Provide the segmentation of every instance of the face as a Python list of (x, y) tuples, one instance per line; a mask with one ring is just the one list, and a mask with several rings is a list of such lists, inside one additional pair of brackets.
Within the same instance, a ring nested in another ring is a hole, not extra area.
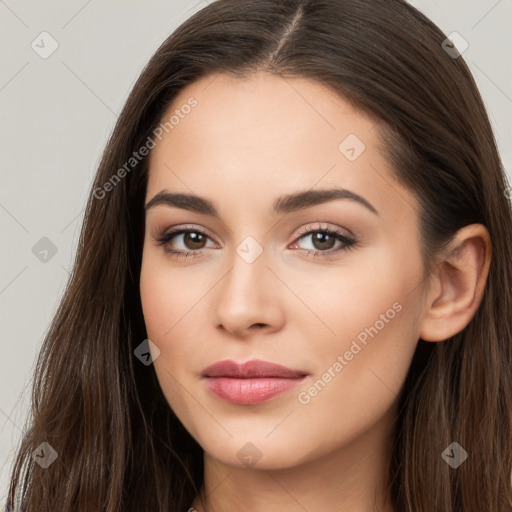
[(403, 383), (417, 343), (424, 297), (419, 236), (418, 201), (394, 180), (388, 163), (380, 153), (376, 123), (320, 84), (306, 79), (287, 80), (260, 72), (244, 80), (216, 74), (190, 85), (177, 97), (162, 122), (170, 121), (165, 129), (160, 129), (150, 156), (145, 231), (140, 289), (148, 337), (160, 351), (153, 363), (160, 385), (171, 408), (209, 456), (229, 465), (257, 464), (261, 468), (288, 468), (348, 447), (363, 437), (377, 439), (393, 422), (398, 394)]

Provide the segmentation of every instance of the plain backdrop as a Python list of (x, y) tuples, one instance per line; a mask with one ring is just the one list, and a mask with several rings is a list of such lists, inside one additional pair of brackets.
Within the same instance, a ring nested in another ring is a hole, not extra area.
[[(32, 371), (41, 342), (58, 304), (68, 278), (83, 217), (83, 209), (102, 150), (125, 100), (142, 68), (163, 40), (190, 15), (207, 4), (206, 0), (154, 1), (70, 0), (66, 2), (0, 0), (0, 149), (1, 161), (0, 215), (1, 227), (0, 305), (0, 506), (4, 505), (13, 456), (23, 430), (30, 402)], [(486, 103), (507, 173), (511, 171), (512, 77), (510, 54), (512, 47), (512, 0), (413, 0), (412, 4), (421, 10), (447, 34), (458, 32), (469, 45), (462, 55), (469, 65)], [(57, 45), (51, 56), (44, 55)], [(48, 251), (42, 258), (41, 248)]]

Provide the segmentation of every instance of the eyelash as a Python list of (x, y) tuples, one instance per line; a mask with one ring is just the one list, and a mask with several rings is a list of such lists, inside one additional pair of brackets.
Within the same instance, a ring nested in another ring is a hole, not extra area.
[[(305, 228), (298, 233), (297, 237), (293, 243), (295, 244), (301, 238), (317, 233), (326, 234), (333, 237), (344, 244), (340, 248), (324, 251), (304, 249), (297, 249), (303, 252), (306, 251), (308, 257), (312, 252), (314, 257), (326, 257), (344, 251), (348, 251), (353, 249), (359, 244), (356, 240), (348, 237), (341, 232), (335, 229), (318, 227), (316, 228)], [(158, 244), (163, 247), (165, 252), (172, 257), (177, 258), (186, 258), (190, 256), (195, 257), (200, 256), (204, 249), (184, 251), (170, 248), (168, 244), (173, 238), (181, 234), (191, 232), (203, 235), (208, 238), (210, 238), (206, 233), (199, 229), (193, 228), (181, 227), (166, 233), (154, 239)]]

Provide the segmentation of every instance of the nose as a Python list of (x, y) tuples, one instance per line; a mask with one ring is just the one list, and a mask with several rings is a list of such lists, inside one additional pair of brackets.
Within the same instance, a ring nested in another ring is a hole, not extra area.
[(247, 337), (258, 331), (270, 333), (280, 329), (284, 321), (284, 297), (280, 296), (285, 292), (284, 287), (268, 267), (264, 252), (254, 261), (249, 263), (236, 253), (232, 260), (232, 267), (218, 285), (217, 294), (213, 299), (216, 303), (215, 310), (217, 326), (238, 337)]

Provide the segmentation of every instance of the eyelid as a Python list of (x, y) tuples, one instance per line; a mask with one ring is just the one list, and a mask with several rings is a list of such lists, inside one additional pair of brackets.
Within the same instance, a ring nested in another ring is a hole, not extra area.
[[(298, 229), (293, 239), (294, 243), (300, 236), (310, 233), (313, 231), (318, 231), (329, 230), (338, 232), (343, 231), (347, 232), (343, 234), (348, 238), (356, 239), (359, 237), (347, 228), (334, 225), (332, 226), (325, 222), (316, 221), (316, 226), (312, 226), (311, 223), (305, 225)], [(205, 227), (194, 224), (185, 224), (181, 225), (173, 226), (160, 230), (155, 228), (156, 233), (153, 238), (155, 238), (164, 236), (170, 233), (177, 235), (180, 231), (191, 230), (195, 230), (206, 235), (219, 245), (221, 245), (216, 241), (216, 237)]]
[(301, 236), (305, 234), (310, 234), (315, 231), (331, 231), (336, 232), (341, 234), (347, 238), (356, 239), (358, 238), (353, 232), (346, 228), (334, 225), (329, 225), (328, 223), (317, 221), (317, 226), (312, 226), (310, 223), (300, 228), (295, 238), (299, 238)]
[(193, 231), (204, 234), (209, 238), (213, 240), (217, 245), (221, 245), (216, 241), (216, 237), (206, 228), (202, 226), (191, 224), (185, 224), (181, 225), (171, 226), (161, 230), (155, 229), (155, 233), (152, 238), (156, 239), (172, 234), (176, 236), (184, 231)]

